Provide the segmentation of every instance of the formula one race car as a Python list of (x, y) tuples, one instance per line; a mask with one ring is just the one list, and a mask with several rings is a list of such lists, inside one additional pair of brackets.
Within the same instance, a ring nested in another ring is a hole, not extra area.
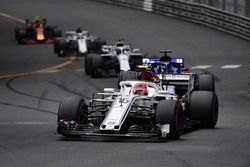
[[(182, 133), (183, 129), (195, 124), (200, 123), (206, 127), (213, 128), (217, 122), (218, 110), (218, 100), (216, 95), (214, 92), (205, 90), (196, 90), (191, 80), (193, 79), (189, 74), (181, 77), (177, 77), (169, 83), (167, 91), (162, 88), (158, 83), (143, 81), (122, 81), (120, 84), (121, 89), (116, 93), (113, 88), (108, 88), (104, 89), (104, 93), (98, 93), (102, 98), (92, 98), (88, 104), (84, 99), (76, 96), (63, 98), (58, 111), (58, 122), (57, 132), (67, 137), (94, 136), (115, 136), (138, 137), (156, 137), (163, 138), (178, 139)], [(186, 92), (184, 95), (174, 93), (174, 85), (178, 85), (180, 81), (184, 81), (180, 86), (184, 89), (184, 85)]]
[[(125, 80), (129, 80), (134, 79), (132, 80), (137, 80), (140, 73), (141, 72), (146, 74), (145, 72), (147, 71), (153, 73), (159, 77), (161, 79), (166, 74), (178, 74), (182, 72), (183, 71), (187, 71), (187, 69), (184, 69), (184, 59), (182, 58), (170, 58), (172, 57), (168, 56), (168, 53), (172, 53), (172, 51), (168, 50), (161, 50), (160, 53), (165, 53), (163, 54), (165, 55), (160, 58), (143, 58), (142, 63), (143, 61), (142, 65), (137, 65), (137, 68), (133, 71), (125, 72), (127, 71), (121, 71), (118, 76), (118, 87), (119, 89), (119, 84), (120, 82)], [(146, 75), (141, 75), (144, 76), (148, 76)], [(142, 80), (144, 80), (143, 77)]]
[(101, 38), (93, 36), (90, 36), (88, 31), (82, 31), (82, 29), (78, 27), (76, 31), (69, 31), (65, 33), (65, 37), (63, 38), (57, 38), (54, 44), (54, 52), (59, 56), (65, 56), (69, 53), (76, 53), (77, 55), (81, 55), (83, 56), (87, 54), (88, 53), (100, 53), (102, 45), (106, 45), (106, 41), (102, 40), (101, 39)]
[(124, 71), (135, 70), (136, 66), (142, 64), (143, 57), (141, 53), (138, 53), (139, 49), (132, 49), (132, 46), (128, 44), (125, 44), (122, 40), (118, 40), (114, 45), (106, 45), (102, 46), (102, 54), (90, 54), (86, 56), (85, 61), (85, 71), (86, 75), (91, 75), (91, 77), (93, 77), (97, 78), (102, 76), (102, 71), (109, 72), (110, 70), (114, 70), (118, 75), (120, 71)]
[(46, 19), (42, 19), (42, 21), (38, 16), (34, 19), (36, 20), (31, 21), (27, 19), (25, 21), (25, 27), (20, 28), (16, 27), (15, 30), (15, 37), (16, 41), (20, 44), (25, 44), (44, 43), (53, 43), (56, 37), (60, 37), (61, 35), (61, 31), (56, 28), (55, 26), (53, 27), (49, 25), (47, 25), (47, 23)]

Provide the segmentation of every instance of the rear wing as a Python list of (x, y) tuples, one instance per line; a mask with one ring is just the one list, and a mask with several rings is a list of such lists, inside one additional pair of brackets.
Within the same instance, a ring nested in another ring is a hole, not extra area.
[[(143, 58), (143, 65), (146, 66), (148, 65), (149, 66), (152, 64), (160, 62), (160, 59), (158, 58)], [(175, 63), (179, 64), (181, 68), (184, 68), (184, 58), (171, 58), (170, 64), (171, 63)]]

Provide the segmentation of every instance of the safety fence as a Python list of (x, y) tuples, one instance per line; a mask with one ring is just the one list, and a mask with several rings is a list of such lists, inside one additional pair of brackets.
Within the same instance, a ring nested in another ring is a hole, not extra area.
[(118, 5), (134, 8), (163, 15), (177, 17), (189, 21), (205, 25), (225, 32), (238, 36), (247, 40), (250, 40), (250, 18), (231, 13), (223, 10), (218, 9), (205, 5), (188, 2), (177, 0), (95, 0), (101, 2)]

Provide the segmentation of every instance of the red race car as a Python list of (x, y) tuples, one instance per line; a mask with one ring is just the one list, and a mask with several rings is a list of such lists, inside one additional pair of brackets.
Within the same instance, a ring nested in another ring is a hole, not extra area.
[(61, 37), (62, 32), (60, 31), (62, 30), (58, 30), (56, 26), (51, 26), (47, 25), (47, 23), (46, 19), (40, 19), (39, 15), (38, 17), (37, 15), (34, 20), (31, 21), (27, 19), (26, 21), (25, 19), (25, 27), (20, 28), (18, 27), (15, 28), (15, 38), (19, 44), (25, 44), (44, 43), (53, 43), (56, 37)]

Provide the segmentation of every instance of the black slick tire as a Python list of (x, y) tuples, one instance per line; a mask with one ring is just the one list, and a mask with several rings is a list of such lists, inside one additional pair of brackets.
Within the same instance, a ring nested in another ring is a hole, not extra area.
[(102, 76), (101, 65), (102, 67), (102, 59), (101, 55), (95, 54), (94, 56), (94, 53), (91, 59), (91, 69), (90, 73), (92, 78), (101, 78)]
[(15, 37), (19, 45), (20, 44), (24, 44), (23, 41), (23, 40), (26, 36), (26, 30), (22, 28), (16, 28), (15, 31)]
[(214, 92), (208, 91), (193, 91), (190, 98), (189, 114), (190, 112), (190, 119), (195, 120), (201, 121), (201, 125), (205, 128), (214, 128), (217, 122), (218, 118), (218, 98)]
[(198, 77), (199, 81), (198, 79), (199, 90), (202, 91), (210, 91), (214, 92), (215, 90), (214, 77), (212, 75), (208, 74), (203, 74)]
[(67, 97), (63, 98), (63, 99), (59, 107), (58, 112), (58, 121), (62, 120), (69, 121), (73, 120), (74, 121), (77, 123), (80, 123), (80, 108), (84, 101), (81, 97), (75, 96), (70, 96), (72, 97)]
[(80, 97), (76, 96), (70, 96), (72, 97), (67, 97), (63, 98), (58, 110), (58, 118), (57, 116), (58, 127), (57, 131), (63, 135), (67, 137), (79, 137), (79, 135), (73, 135), (65, 133), (62, 131), (62, 127), (59, 126), (61, 120), (66, 121), (73, 121), (78, 124), (82, 122), (83, 118), (83, 112), (86, 107), (85, 101)]
[(170, 139), (179, 139), (179, 138), (183, 132), (184, 126), (184, 119), (183, 110), (181, 106), (177, 101), (171, 100), (161, 100), (157, 106), (155, 116), (155, 121), (156, 123), (161, 125), (168, 124), (170, 125), (170, 131), (169, 135)]
[(91, 73), (92, 68), (91, 64), (92, 60), (92, 56), (96, 56), (92, 54), (87, 54), (85, 57), (85, 73), (86, 75), (90, 75)]
[(57, 53), (58, 57), (65, 57), (66, 56), (65, 49), (66, 51), (66, 46), (67, 44), (65, 40), (61, 38), (59, 38), (55, 41), (54, 48), (54, 52)]

